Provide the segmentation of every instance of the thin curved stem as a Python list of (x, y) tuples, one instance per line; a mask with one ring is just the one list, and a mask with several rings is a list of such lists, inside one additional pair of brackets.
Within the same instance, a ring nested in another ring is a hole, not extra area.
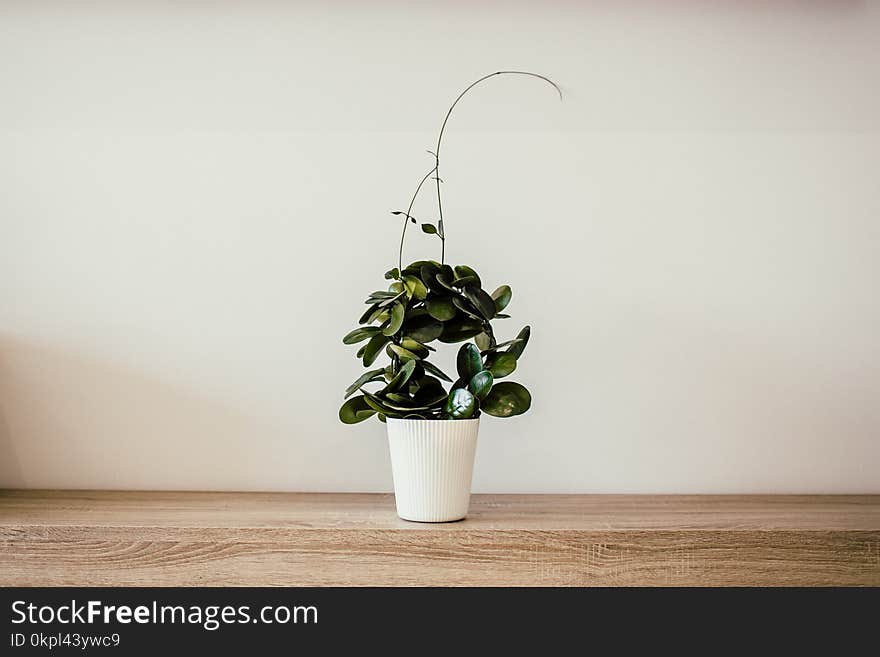
[(446, 234), (442, 208), (442, 201), (440, 189), (441, 180), (439, 175), (440, 151), (445, 130), (450, 117), (458, 102), (475, 86), (493, 77), (501, 75), (520, 75), (532, 77), (545, 81), (557, 91), (561, 100), (563, 96), (560, 87), (550, 79), (542, 75), (528, 71), (506, 70), (493, 72), (478, 79), (466, 87), (456, 98), (448, 110), (443, 120), (434, 151), (427, 151), (434, 156), (435, 164), (433, 169), (426, 174), (419, 184), (410, 202), (404, 221), (399, 251), (399, 267), (402, 272), (402, 257), (405, 235), (412, 208), (417, 197), (425, 182), (433, 175), (436, 182), (436, 189), (438, 208), (438, 219), (441, 241), (441, 264), (445, 264), (445, 238)]
[(416, 189), (412, 197), (406, 212), (405, 215), (399, 249), (399, 271), (403, 271), (402, 258), (406, 231), (409, 223), (412, 218), (411, 215), (412, 208), (417, 197), (423, 185), (436, 171), (436, 165), (432, 170), (427, 173), (421, 180)]
[(501, 75), (522, 75), (536, 78), (544, 81), (551, 85), (558, 93), (561, 101), (562, 92), (559, 86), (550, 79), (542, 75), (531, 72), (510, 70), (508, 71), (497, 71), (484, 76), (473, 82), (460, 93), (448, 110), (444, 118), (433, 154), (435, 158), (436, 189), (438, 208), (439, 221), (443, 226), (444, 237), (441, 248), (441, 264), (445, 263), (445, 223), (443, 219), (442, 203), (440, 187), (439, 168), (440, 159), (439, 159), (443, 136), (450, 117), (458, 102), (475, 86), (493, 77)]

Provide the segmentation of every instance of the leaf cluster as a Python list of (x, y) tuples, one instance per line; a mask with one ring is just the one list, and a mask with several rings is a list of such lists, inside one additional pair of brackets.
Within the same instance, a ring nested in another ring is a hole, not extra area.
[[(499, 343), (496, 339), (492, 321), (510, 317), (503, 312), (510, 302), (512, 294), (509, 286), (503, 284), (490, 294), (483, 289), (481, 278), (473, 268), (465, 265), (452, 266), (434, 261), (419, 260), (402, 269), (394, 268), (384, 275), (390, 283), (387, 289), (373, 292), (366, 299), (367, 308), (360, 317), (359, 326), (345, 336), (342, 342), (348, 345), (362, 344), (356, 354), (367, 370), (348, 387), (339, 416), (344, 423), (355, 424), (376, 415), (383, 421), (387, 418), (446, 419), (465, 419), (478, 417), (483, 412), (499, 417), (509, 417), (526, 412), (532, 403), (529, 391), (519, 383), (499, 380), (513, 373), (530, 337), (530, 326), (524, 327), (514, 339)], [(430, 345), (434, 342), (463, 343), (456, 358), (456, 378), (452, 378), (429, 360), (436, 348)], [(376, 361), (384, 352), (389, 364), (375, 367)]]

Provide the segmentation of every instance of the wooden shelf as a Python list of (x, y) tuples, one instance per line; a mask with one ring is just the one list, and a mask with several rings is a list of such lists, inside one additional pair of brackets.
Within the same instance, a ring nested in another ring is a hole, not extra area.
[(0, 491), (0, 586), (218, 585), (367, 586), (399, 585), (564, 586), (637, 585), (880, 585), (880, 496), (639, 496), (599, 495), (474, 495), (467, 520), (445, 524), (418, 524), (397, 519), (391, 494), (311, 494), (35, 491)]

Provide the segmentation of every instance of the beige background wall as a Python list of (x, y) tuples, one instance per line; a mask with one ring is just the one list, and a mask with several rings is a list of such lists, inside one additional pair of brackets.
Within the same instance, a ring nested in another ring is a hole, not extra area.
[[(335, 418), (342, 391), (361, 369), (341, 340), (396, 257), (398, 222), (387, 213), (402, 206), (430, 160), (426, 155), (447, 105), (468, 81), (497, 68), (527, 68), (554, 76), (567, 93), (563, 104), (534, 80), (500, 79), (469, 96), (449, 126), (444, 165), (449, 258), (477, 266), (489, 286), (508, 282), (515, 291), (505, 337), (530, 322), (534, 336), (516, 378), (534, 390), (534, 411), (520, 419), (483, 421), (475, 478), (478, 491), (731, 492), (880, 492), (880, 6), (869, 2), (566, 3), (364, 3), (47, 3), (1, 1), (0, 23), (0, 486), (300, 490), (390, 490), (391, 476), (380, 423), (345, 427)], [(435, 241), (414, 232), (406, 250), (411, 259), (435, 253)]]

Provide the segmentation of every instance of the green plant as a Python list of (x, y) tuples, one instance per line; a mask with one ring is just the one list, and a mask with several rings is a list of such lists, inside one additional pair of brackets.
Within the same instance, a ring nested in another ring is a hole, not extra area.
[[(557, 85), (544, 76), (524, 71), (499, 71), (476, 80), (459, 95), (446, 113), (434, 151), (428, 151), (434, 157), (434, 166), (420, 181), (406, 211), (393, 211), (393, 215), (404, 217), (397, 266), (384, 274), (389, 288), (371, 293), (366, 300), (367, 308), (360, 318), (359, 325), (342, 339), (345, 345), (363, 344), (356, 353), (366, 368), (371, 368), (383, 351), (390, 360), (389, 364), (366, 371), (347, 388), (339, 416), (344, 423), (353, 424), (377, 415), (384, 422), (386, 418), (449, 419), (476, 418), (483, 412), (500, 418), (523, 414), (531, 407), (531, 394), (519, 383), (500, 380), (514, 372), (530, 337), (530, 326), (525, 326), (514, 339), (498, 343), (492, 321), (509, 318), (504, 312), (512, 297), (510, 286), (502, 285), (490, 294), (483, 287), (481, 277), (471, 266), (463, 265), (451, 266), (445, 263), (446, 235), (440, 190), (439, 156), (446, 125), (455, 107), (465, 94), (478, 84), (497, 75), (524, 75), (546, 81), (562, 95)], [(428, 179), (436, 180), (438, 224), (422, 223), (423, 232), (439, 237), (441, 246), (441, 261), (420, 260), (403, 267), (403, 248), (408, 225), (417, 223), (411, 209)], [(464, 342), (457, 354), (455, 379), (428, 360), (435, 349), (430, 344), (436, 340), (446, 344)], [(443, 381), (451, 385), (448, 391)]]

